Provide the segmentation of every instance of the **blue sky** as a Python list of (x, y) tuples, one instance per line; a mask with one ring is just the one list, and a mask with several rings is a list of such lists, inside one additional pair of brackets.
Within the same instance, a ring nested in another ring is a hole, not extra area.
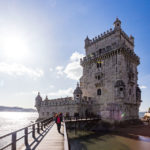
[(82, 70), (79, 64), (79, 60), (84, 54), (84, 40), (87, 35), (92, 38), (105, 31), (108, 29), (113, 28), (113, 23), (117, 16), (122, 22), (122, 28), (128, 35), (132, 34), (135, 38), (135, 51), (142, 61), (138, 68), (139, 74), (139, 84), (142, 89), (142, 98), (143, 102), (140, 108), (141, 111), (147, 110), (150, 105), (150, 71), (149, 67), (150, 61), (149, 57), (150, 55), (150, 46), (149, 42), (150, 36), (150, 0), (112, 0), (50, 0), (0, 0), (0, 105), (11, 106), (34, 107), (34, 98), (39, 90), (44, 99), (46, 94), (51, 98), (69, 96), (70, 97), (78, 79), (81, 75)]

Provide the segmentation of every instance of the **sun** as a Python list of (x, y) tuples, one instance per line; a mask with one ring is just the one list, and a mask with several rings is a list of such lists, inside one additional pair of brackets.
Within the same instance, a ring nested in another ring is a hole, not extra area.
[(24, 39), (21, 37), (14, 35), (10, 35), (5, 37), (4, 36), (3, 43), (3, 48), (5, 57), (10, 58), (8, 59), (13, 59), (17, 60), (18, 59), (23, 59), (26, 55), (27, 57), (28, 49), (25, 39)]

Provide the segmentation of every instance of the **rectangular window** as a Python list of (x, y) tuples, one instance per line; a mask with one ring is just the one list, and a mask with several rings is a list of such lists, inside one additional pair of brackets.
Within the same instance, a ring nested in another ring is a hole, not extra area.
[(120, 88), (120, 91), (123, 91), (123, 88)]
[(99, 68), (99, 63), (97, 63), (97, 68)]
[(99, 54), (101, 54), (102, 50), (100, 48), (99, 50)]
[(131, 89), (129, 89), (129, 95), (131, 95)]
[(101, 62), (100, 60), (97, 64), (97, 68), (101, 68)]
[(101, 95), (101, 89), (98, 89), (97, 91), (97, 95)]

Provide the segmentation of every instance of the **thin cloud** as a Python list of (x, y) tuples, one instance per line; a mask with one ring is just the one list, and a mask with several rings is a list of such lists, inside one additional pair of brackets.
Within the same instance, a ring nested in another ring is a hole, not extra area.
[[(57, 66), (55, 69), (57, 74), (56, 78), (60, 78), (62, 76), (66, 75), (67, 78), (74, 80), (79, 80), (80, 76), (81, 78), (82, 72), (82, 68), (80, 64), (80, 59), (84, 57), (84, 55), (77, 52), (74, 52), (70, 57), (69, 62), (65, 67), (63, 66)], [(49, 71), (50, 69), (50, 71), (54, 69), (50, 68)]]
[(66, 67), (65, 66), (64, 72), (67, 76), (69, 78), (73, 80), (79, 80), (80, 76), (81, 78), (82, 72), (82, 68), (80, 64), (80, 59), (83, 58), (84, 55), (77, 52), (75, 52), (71, 55), (70, 60), (70, 61)]
[(65, 68), (62, 66), (57, 66), (56, 69), (58, 75), (61, 76), (64, 74), (63, 69)]
[(77, 52), (75, 52), (71, 55), (70, 60), (70, 61), (74, 61), (72, 62), (76, 61), (80, 61), (80, 59), (84, 57), (84, 55)]
[(140, 88), (142, 89), (146, 89), (147, 87), (143, 85), (141, 85)]
[(21, 64), (17, 64), (17, 63), (10, 64), (3, 62), (1, 62), (0, 65), (0, 72), (11, 76), (27, 76), (31, 78), (36, 79), (42, 77), (44, 73), (42, 69), (33, 69), (25, 66)]

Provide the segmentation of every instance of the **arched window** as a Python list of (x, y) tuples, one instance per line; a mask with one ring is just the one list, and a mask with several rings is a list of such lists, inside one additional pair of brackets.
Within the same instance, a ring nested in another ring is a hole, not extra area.
[(79, 95), (76, 95), (77, 98), (79, 98)]
[(101, 95), (101, 89), (98, 89), (97, 91), (97, 95)]

